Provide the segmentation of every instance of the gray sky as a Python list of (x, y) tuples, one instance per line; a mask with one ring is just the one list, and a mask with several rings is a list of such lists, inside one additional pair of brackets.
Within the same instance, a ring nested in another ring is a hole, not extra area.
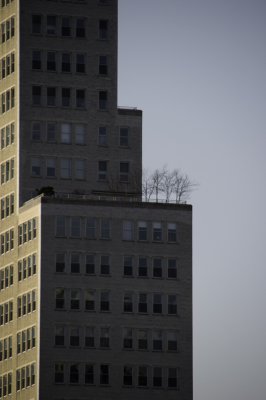
[(144, 111), (143, 138), (143, 158), (144, 166), (152, 169), (167, 164), (170, 169), (179, 167), (201, 186), (190, 198), (194, 208), (194, 378), (195, 400), (266, 400), (266, 319), (265, 315), (266, 295), (266, 214), (265, 210), (266, 188), (266, 0), (119, 0), (119, 106), (136, 106)]

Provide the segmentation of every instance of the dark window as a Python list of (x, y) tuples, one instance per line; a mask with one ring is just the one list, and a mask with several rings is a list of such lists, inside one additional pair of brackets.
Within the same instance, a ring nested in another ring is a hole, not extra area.
[(47, 71), (56, 71), (56, 53), (54, 52), (48, 52), (47, 55)]
[(153, 334), (153, 350), (162, 351), (162, 332), (160, 331), (154, 331)]
[(133, 257), (131, 256), (124, 256), (124, 275), (127, 276), (132, 276), (133, 274)]
[(70, 365), (70, 375), (69, 379), (70, 383), (79, 383), (79, 365), (77, 364), (74, 364)]
[(107, 255), (103, 255), (101, 256), (101, 260), (100, 273), (103, 275), (109, 275), (110, 273), (110, 265), (109, 256)]
[(75, 347), (79, 346), (80, 345), (79, 328), (77, 327), (71, 327), (70, 330), (70, 346)]
[(71, 273), (80, 273), (80, 255), (77, 253), (72, 253), (71, 256)]
[(132, 386), (133, 381), (132, 376), (132, 367), (130, 366), (124, 366), (124, 371), (123, 384), (127, 386)]
[(46, 31), (48, 35), (55, 35), (56, 33), (56, 26), (57, 20), (56, 16), (54, 16), (48, 15), (47, 18), (47, 24)]
[(41, 33), (42, 23), (42, 19), (41, 15), (32, 15), (32, 33), (35, 34), (39, 34)]
[(70, 308), (73, 310), (78, 310), (80, 307), (80, 293), (79, 289), (72, 289), (71, 291)]
[(65, 342), (65, 332), (64, 326), (56, 326), (55, 329), (55, 345), (58, 346), (64, 346)]
[(138, 222), (138, 240), (142, 241), (146, 241), (147, 239), (147, 223), (145, 221), (142, 221)]
[(177, 230), (176, 223), (168, 223), (168, 241), (171, 242), (176, 242), (177, 238)]
[(160, 294), (154, 294), (153, 297), (153, 313), (160, 314), (162, 313), (162, 295)]
[(64, 309), (65, 305), (65, 292), (63, 288), (59, 288), (57, 289), (56, 290), (56, 309)]
[(138, 333), (138, 349), (141, 350), (147, 350), (148, 348), (148, 335), (147, 330), (139, 330)]
[(90, 364), (86, 364), (85, 367), (85, 384), (94, 384), (94, 366)]
[(86, 256), (86, 274), (94, 274), (95, 272), (95, 256), (93, 254), (89, 254), (87, 255)]
[(76, 92), (76, 107), (79, 108), (85, 108), (85, 89), (77, 89)]
[(133, 347), (133, 332), (132, 328), (124, 328), (123, 341), (123, 348), (126, 349), (132, 349)]
[(120, 143), (119, 141), (120, 146), (127, 147), (128, 147), (129, 143), (129, 129), (124, 127), (122, 128), (120, 128)]
[(147, 386), (147, 367), (145, 366), (139, 366), (138, 373), (138, 385), (141, 386)]
[(133, 295), (130, 293), (126, 293), (124, 296), (124, 312), (133, 312)]
[(106, 146), (107, 144), (107, 128), (105, 127), (99, 127), (98, 142), (98, 144), (102, 146)]
[(168, 278), (177, 278), (177, 264), (176, 259), (168, 259)]
[(64, 364), (62, 363), (59, 363), (55, 364), (55, 374), (54, 379), (55, 383), (64, 383)]
[(147, 262), (147, 258), (145, 257), (139, 257), (139, 262), (138, 275), (144, 277), (146, 277), (148, 274)]
[(102, 181), (105, 180), (106, 180), (107, 176), (107, 161), (99, 161), (98, 164), (98, 179)]
[(83, 54), (77, 54), (76, 57), (76, 72), (79, 73), (85, 73), (86, 71), (85, 59), (85, 55)]
[(103, 311), (109, 311), (109, 293), (107, 292), (103, 292), (101, 293), (100, 306), (100, 310)]
[(107, 105), (108, 97), (107, 91), (100, 91), (99, 94), (99, 109), (101, 110), (105, 110), (107, 109)]
[(168, 314), (175, 315), (177, 314), (177, 296), (175, 295), (168, 295)]
[(130, 172), (129, 162), (120, 162), (120, 173), (119, 178), (121, 182), (128, 182), (129, 180), (129, 170)]
[(93, 348), (95, 346), (94, 339), (94, 327), (86, 327), (85, 336), (85, 347), (88, 347)]
[(71, 72), (71, 58), (69, 53), (63, 53), (62, 56), (62, 61), (61, 68), (62, 72)]
[(85, 19), (83, 18), (78, 18), (76, 21), (76, 37), (80, 38), (84, 38), (86, 36), (85, 23)]
[(161, 387), (162, 385), (162, 368), (160, 367), (154, 367), (153, 370), (153, 386), (156, 387)]
[(39, 122), (33, 122), (32, 127), (32, 140), (35, 141), (40, 141), (41, 139), (41, 123)]
[(65, 272), (65, 254), (63, 253), (59, 253), (57, 254), (56, 255), (56, 272), (60, 273)]
[(176, 388), (177, 386), (177, 369), (175, 368), (168, 368), (168, 387), (171, 388)]
[(100, 333), (100, 347), (103, 348), (109, 348), (110, 342), (109, 333), (110, 335), (109, 330), (109, 328), (101, 328)]
[(140, 293), (139, 295), (138, 312), (143, 313), (147, 313), (147, 294), (145, 293)]
[(71, 89), (69, 88), (62, 88), (62, 106), (65, 107), (70, 107), (71, 99)]
[(55, 106), (56, 104), (56, 88), (54, 87), (48, 87), (47, 90), (47, 106)]
[(41, 105), (41, 86), (33, 86), (32, 89), (32, 104), (35, 105)]
[(71, 19), (67, 17), (62, 17), (62, 21), (61, 32), (62, 36), (71, 36)]
[(41, 51), (36, 50), (32, 52), (32, 69), (39, 70), (41, 69)]
[(100, 384), (104, 385), (109, 384), (109, 365), (100, 365)]
[(99, 39), (104, 40), (106, 40), (108, 37), (108, 20), (99, 20)]
[(162, 277), (162, 259), (160, 258), (156, 258), (154, 259), (153, 260), (153, 277), (160, 278)]
[(100, 56), (99, 59), (99, 74), (102, 75), (107, 75), (108, 73), (108, 67), (107, 60), (107, 56)]

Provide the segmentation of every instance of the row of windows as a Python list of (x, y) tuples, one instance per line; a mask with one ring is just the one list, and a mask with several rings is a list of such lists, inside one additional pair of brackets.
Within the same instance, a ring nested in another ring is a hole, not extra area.
[[(87, 108), (87, 100), (86, 89), (79, 89), (67, 87), (43, 87), (35, 84), (32, 88), (32, 106), (40, 106), (72, 108), (83, 109)], [(103, 90), (98, 92), (98, 106), (99, 110), (107, 110), (108, 106), (108, 92)], [(15, 96), (14, 89), (11, 89), (13, 97), (11, 100), (12, 107), (14, 107), (15, 101)], [(2, 114), (4, 109), (8, 110), (2, 100)]]
[(12, 158), (2, 163), (0, 167), (1, 167), (1, 185), (6, 183), (14, 178), (15, 174), (14, 170), (15, 168), (15, 162), (14, 158)]
[[(57, 288), (55, 291), (55, 308), (58, 310), (64, 310), (68, 309), (73, 310), (82, 310), (94, 312), (96, 311), (107, 312), (111, 311), (111, 295), (109, 291), (101, 291), (99, 293), (92, 289), (80, 290), (82, 289), (75, 289)], [(151, 313), (159, 315), (161, 314), (170, 315), (177, 315), (177, 294), (147, 293), (141, 293), (125, 292), (122, 296), (120, 304), (122, 305), (122, 312), (131, 313)]]
[(18, 261), (18, 281), (21, 281), (26, 279), (36, 274), (37, 270), (36, 255), (36, 253), (34, 253)]
[(36, 367), (35, 363), (31, 364), (19, 369), (17, 369), (16, 374), (16, 390), (19, 391), (34, 385), (36, 380)]
[[(62, 123), (48, 122), (46, 123), (38, 121), (33, 121), (31, 127), (31, 138), (33, 142), (39, 142), (44, 141), (49, 143), (53, 143), (72, 144), (83, 145), (87, 144), (88, 133), (88, 129), (87, 125), (78, 123)], [(120, 147), (128, 147), (130, 144), (130, 133), (128, 127), (119, 127), (119, 135), (117, 143)], [(109, 136), (108, 127), (104, 126), (100, 126), (98, 129), (98, 133), (97, 142), (99, 146), (108, 146), (109, 140)], [(13, 131), (13, 141), (11, 142), (11, 137), (8, 141), (4, 140), (5, 136), (4, 131), (3, 134), (3, 147), (7, 146), (6, 142), (7, 144), (14, 143), (14, 128)]]
[[(32, 15), (32, 21), (31, 32), (38, 35), (43, 34), (50, 36), (61, 36), (65, 38), (67, 37), (84, 38), (87, 36), (87, 19), (85, 18), (64, 16), (49, 15), (45, 16), (41, 15)], [(98, 20), (98, 38), (101, 40), (107, 40), (109, 31), (109, 20)]]
[(7, 359), (12, 357), (12, 336), (10, 336), (8, 337), (0, 340), (0, 361), (7, 360)]
[(13, 285), (14, 281), (14, 269), (13, 265), (10, 265), (0, 270), (0, 291), (5, 289)]
[(14, 16), (5, 21), (1, 24), (1, 43), (4, 43), (10, 39), (15, 36), (15, 18)]
[(14, 207), (15, 197), (14, 193), (12, 193), (0, 199), (0, 219), (3, 219), (8, 217), (13, 214), (14, 214)]
[(18, 297), (17, 300), (17, 316), (20, 317), (24, 316), (32, 312), (36, 311), (36, 290), (33, 290), (29, 292)]
[(7, 396), (12, 394), (12, 374), (10, 371), (10, 373), (0, 376), (0, 398)]
[[(123, 255), (119, 264), (121, 269), (121, 273), (125, 276), (130, 277), (136, 276), (141, 277), (166, 278), (173, 279), (177, 279), (177, 260), (174, 258), (151, 257), (141, 256), (137, 257), (130, 255)], [(99, 275), (107, 275), (111, 274), (111, 255), (85, 254), (75, 252), (70, 254), (64, 253), (56, 253), (55, 270), (58, 273), (64, 273), (69, 272), (73, 274), (78, 274), (82, 273), (92, 275), (96, 274)], [(117, 264), (115, 268), (117, 269)]]
[(13, 87), (1, 94), (1, 114), (3, 114), (6, 112), (7, 112), (15, 107), (15, 88)]
[[(68, 237), (79, 238), (84, 237), (88, 239), (111, 239), (112, 221), (108, 219), (101, 219), (76, 217), (56, 216), (56, 227), (55, 232), (57, 237)], [(166, 240), (173, 243), (177, 241), (177, 223), (148, 222), (146, 221), (126, 221), (128, 220), (122, 222), (122, 226), (121, 239), (131, 241), (135, 240), (142, 241), (146, 241), (161, 242)]]
[[(84, 327), (76, 326), (55, 325), (55, 346), (63, 346), (78, 347), (108, 349), (112, 347), (112, 340), (114, 337), (110, 327), (100, 327), (88, 326)], [(121, 348), (127, 350), (164, 351), (172, 351), (176, 352), (178, 349), (178, 331), (172, 330), (166, 330), (123, 328)]]
[(16, 53), (12, 52), (8, 54), (0, 60), (0, 79), (3, 79), (13, 73), (14, 73), (15, 69), (15, 54)]
[[(41, 71), (67, 73), (72, 73), (85, 74), (87, 71), (87, 55), (84, 53), (77, 53), (75, 54), (67, 52), (62, 53), (57, 51), (49, 51), (44, 53), (40, 50), (32, 50), (32, 57), (31, 66), (33, 70)], [(97, 71), (99, 75), (108, 75), (108, 57), (105, 55), (100, 55), (98, 59), (98, 69)]]
[[(172, 367), (162, 367), (142, 365), (125, 365), (123, 368), (121, 383), (122, 386), (129, 386), (150, 387), (178, 389), (178, 380), (180, 372), (178, 368)], [(107, 364), (102, 364), (98, 365), (92, 364), (86, 364), (76, 363), (68, 364), (61, 362), (55, 363), (55, 369), (54, 382), (57, 384), (62, 384), (66, 383), (75, 384), (100, 385), (112, 385), (112, 373), (111, 366)]]
[(21, 245), (27, 242), (36, 238), (37, 234), (37, 220), (38, 219), (34, 218), (30, 220), (29, 220), (18, 226), (18, 245)]
[(15, 0), (1, 0), (1, 6), (3, 9), (6, 5), (7, 6)]
[(14, 229), (9, 229), (9, 230), (1, 234), (0, 239), (0, 255), (1, 255), (10, 251), (14, 249)]
[(48, 178), (57, 178), (58, 176), (62, 179), (69, 179), (86, 180), (86, 168), (87, 160), (82, 159), (62, 158), (57, 159), (55, 158), (46, 158), (45, 160), (39, 157), (31, 157), (31, 177), (40, 177), (44, 176)]
[(32, 349), (35, 348), (36, 344), (36, 327), (34, 326), (29, 328), (28, 328), (18, 333), (17, 334), (17, 354), (19, 354)]
[(12, 321), (13, 321), (13, 301), (9, 301), (3, 304), (0, 304), (0, 326), (4, 325)]
[(14, 143), (15, 139), (15, 124), (13, 123), (10, 124), (2, 128), (1, 129), (1, 135), (0, 148), (1, 150), (5, 148)]

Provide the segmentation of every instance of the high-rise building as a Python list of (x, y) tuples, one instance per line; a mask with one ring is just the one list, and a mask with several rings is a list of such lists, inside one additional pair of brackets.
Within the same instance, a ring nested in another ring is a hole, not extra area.
[(141, 200), (142, 140), (142, 112), (137, 108), (117, 108), (117, 0), (0, 0), (0, 280), (0, 399), (25, 400), (115, 400), (119, 399), (192, 400), (192, 207), (185, 204), (146, 203)]

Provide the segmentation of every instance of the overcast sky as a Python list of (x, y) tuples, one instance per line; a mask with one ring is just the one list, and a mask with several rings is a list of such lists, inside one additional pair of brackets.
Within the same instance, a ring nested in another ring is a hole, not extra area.
[(194, 400), (266, 400), (266, 392), (266, 181), (266, 0), (119, 0), (119, 106), (136, 106), (143, 110), (143, 164), (150, 169), (167, 164), (170, 169), (180, 167), (194, 181), (199, 183), (199, 187), (191, 197), (194, 215), (193, 251), (194, 259)]

